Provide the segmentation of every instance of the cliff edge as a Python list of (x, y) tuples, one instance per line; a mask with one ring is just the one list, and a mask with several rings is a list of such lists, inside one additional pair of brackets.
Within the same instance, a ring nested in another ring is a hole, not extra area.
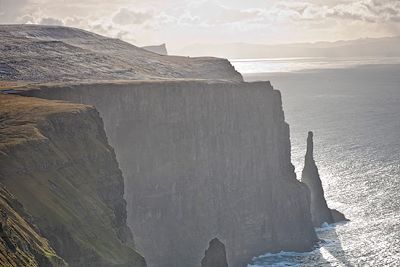
[(317, 240), (311, 218), (308, 187), (296, 179), (290, 156), (289, 126), (284, 119), (280, 92), (273, 89), (269, 82), (237, 83), (218, 81), (181, 80), (177, 81), (135, 81), (123, 83), (112, 83), (43, 85), (20, 92), (25, 95), (94, 105), (102, 117), (110, 143), (114, 148), (125, 179), (125, 193), (128, 211), (128, 223), (134, 232), (136, 246), (144, 254), (148, 266), (161, 267), (197, 266), (203, 257), (204, 245), (217, 235), (225, 242), (228, 264), (233, 267), (246, 265), (254, 256), (263, 254), (268, 251), (305, 251), (311, 249)]
[[(177, 267), (198, 266), (203, 256), (204, 244), (217, 235), (226, 243), (227, 262), (233, 267), (245, 266), (254, 256), (269, 252), (310, 250), (317, 241), (311, 218), (308, 187), (297, 180), (290, 156), (289, 126), (285, 121), (280, 92), (275, 90), (268, 82), (245, 83), (227, 59), (174, 57), (157, 55), (123, 42), (72, 28), (34, 25), (7, 25), (0, 28), (0, 80), (23, 81), (29, 85), (23, 88), (14, 87), (1, 90), (4, 94), (20, 94), (31, 97), (1, 95), (0, 112), (2, 120), (0, 150), (0, 179), (9, 191), (13, 193), (29, 212), (56, 252), (72, 266), (145, 266), (144, 258), (135, 251), (127, 223), (135, 233), (135, 247), (145, 255), (147, 264), (152, 267)], [(124, 198), (124, 190), (127, 203), (127, 215)], [(124, 175), (124, 184), (119, 164)], [(107, 137), (115, 150), (108, 144)]]
[(57, 254), (71, 266), (130, 266), (145, 267), (144, 258), (134, 250), (132, 236), (126, 224), (126, 205), (123, 195), (124, 188), (122, 174), (118, 167), (113, 149), (108, 145), (101, 118), (96, 110), (89, 106), (25, 97), (0, 94), (0, 181), (18, 200), (30, 215), (44, 237), (48, 239)]

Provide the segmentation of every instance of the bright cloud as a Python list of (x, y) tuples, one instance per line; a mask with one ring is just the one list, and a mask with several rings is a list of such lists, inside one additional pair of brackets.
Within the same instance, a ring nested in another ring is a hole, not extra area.
[(123, 39), (141, 45), (167, 42), (173, 48), (197, 42), (246, 42), (267, 43), (313, 41), (321, 40), (350, 39), (360, 37), (372, 37), (390, 35), (398, 35), (400, 31), (400, 1), (396, 0), (284, 0), (254, 0), (250, 1), (234, 0), (118, 0), (111, 1), (86, 0), (0, 0), (0, 23), (37, 23), (55, 25), (63, 25), (82, 28), (106, 35)]

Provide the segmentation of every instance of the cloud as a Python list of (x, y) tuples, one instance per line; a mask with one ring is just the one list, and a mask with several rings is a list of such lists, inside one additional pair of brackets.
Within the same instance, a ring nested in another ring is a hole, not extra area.
[(384, 0), (379, 1), (373, 0), (360, 0), (358, 1), (354, 1), (349, 3), (339, 4), (335, 6), (326, 12), (326, 17), (329, 17), (339, 19), (358, 21), (362, 21), (372, 23), (380, 23), (391, 22), (396, 21), (400, 19), (400, 2), (396, 1)]
[(139, 12), (131, 10), (125, 8), (121, 8), (118, 13), (115, 14), (112, 20), (115, 23), (121, 25), (135, 25), (142, 24), (152, 19), (154, 15), (150, 12)]
[(0, 0), (0, 23), (36, 23), (77, 27), (102, 34), (111, 37), (115, 37), (141, 44), (168, 42), (180, 45), (184, 43), (199, 42), (291, 42), (357, 38), (366, 36), (375, 37), (400, 33), (400, 0), (254, 0), (250, 1), (234, 0), (117, 0), (109, 1), (81, 0)]
[(262, 13), (260, 10), (256, 9), (251, 9), (241, 10), (229, 8), (223, 6), (219, 6), (208, 14), (207, 15), (207, 21), (211, 24), (224, 24), (241, 22), (246, 21), (252, 21), (257, 20)]
[(262, 14), (262, 10), (253, 8), (242, 9), (234, 8), (211, 1), (200, 1), (188, 5), (184, 12), (180, 15), (179, 20), (180, 22), (199, 26), (208, 26), (230, 24), (242, 22), (248, 22), (257, 20)]
[(28, 0), (0, 0), (0, 23), (14, 23), (16, 18), (22, 15), (24, 15), (24, 9), (28, 3)]

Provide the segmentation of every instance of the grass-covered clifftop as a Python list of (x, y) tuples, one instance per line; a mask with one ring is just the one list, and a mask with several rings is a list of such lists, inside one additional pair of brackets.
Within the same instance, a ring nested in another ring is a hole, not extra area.
[(194, 58), (175, 56), (165, 56), (150, 52), (120, 40), (109, 38), (79, 29), (57, 26), (31, 25), (0, 25), (0, 80), (21, 80), (33, 82), (94, 80), (111, 80), (124, 79), (128, 80), (151, 79), (179, 79), (183, 78), (206, 79), (220, 79), (242, 81), (242, 77), (226, 59), (208, 57)]
[(123, 196), (124, 187), (121, 172), (118, 167), (113, 149), (109, 146), (103, 128), (103, 123), (98, 113), (93, 107), (89, 106), (18, 96), (0, 95), (0, 182), (12, 193), (31, 215), (35, 223), (57, 253), (71, 266), (130, 266), (141, 267), (145, 266), (144, 258), (134, 250), (132, 237), (129, 229), (126, 225), (126, 211)]

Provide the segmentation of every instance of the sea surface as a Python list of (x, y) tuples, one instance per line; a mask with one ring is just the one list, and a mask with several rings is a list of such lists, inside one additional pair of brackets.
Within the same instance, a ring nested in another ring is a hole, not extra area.
[[(331, 61), (327, 59), (297, 59), (293, 61), (288, 59), (260, 60), (232, 61), (236, 69), (243, 72), (246, 80), (270, 80), (275, 89), (281, 90), (286, 120), (290, 125), (292, 150), (292, 162), (295, 166), (298, 178), (302, 171), (308, 130), (314, 131), (314, 144), (315, 158), (321, 177), (328, 205), (344, 213), (352, 221), (335, 225), (330, 225), (317, 229), (317, 234), (323, 242), (311, 252), (302, 253), (286, 252), (261, 255), (249, 263), (249, 267), (274, 266), (400, 266), (400, 64), (394, 59), (347, 59)], [(298, 66), (303, 64), (304, 68), (293, 68), (293, 62)]]

